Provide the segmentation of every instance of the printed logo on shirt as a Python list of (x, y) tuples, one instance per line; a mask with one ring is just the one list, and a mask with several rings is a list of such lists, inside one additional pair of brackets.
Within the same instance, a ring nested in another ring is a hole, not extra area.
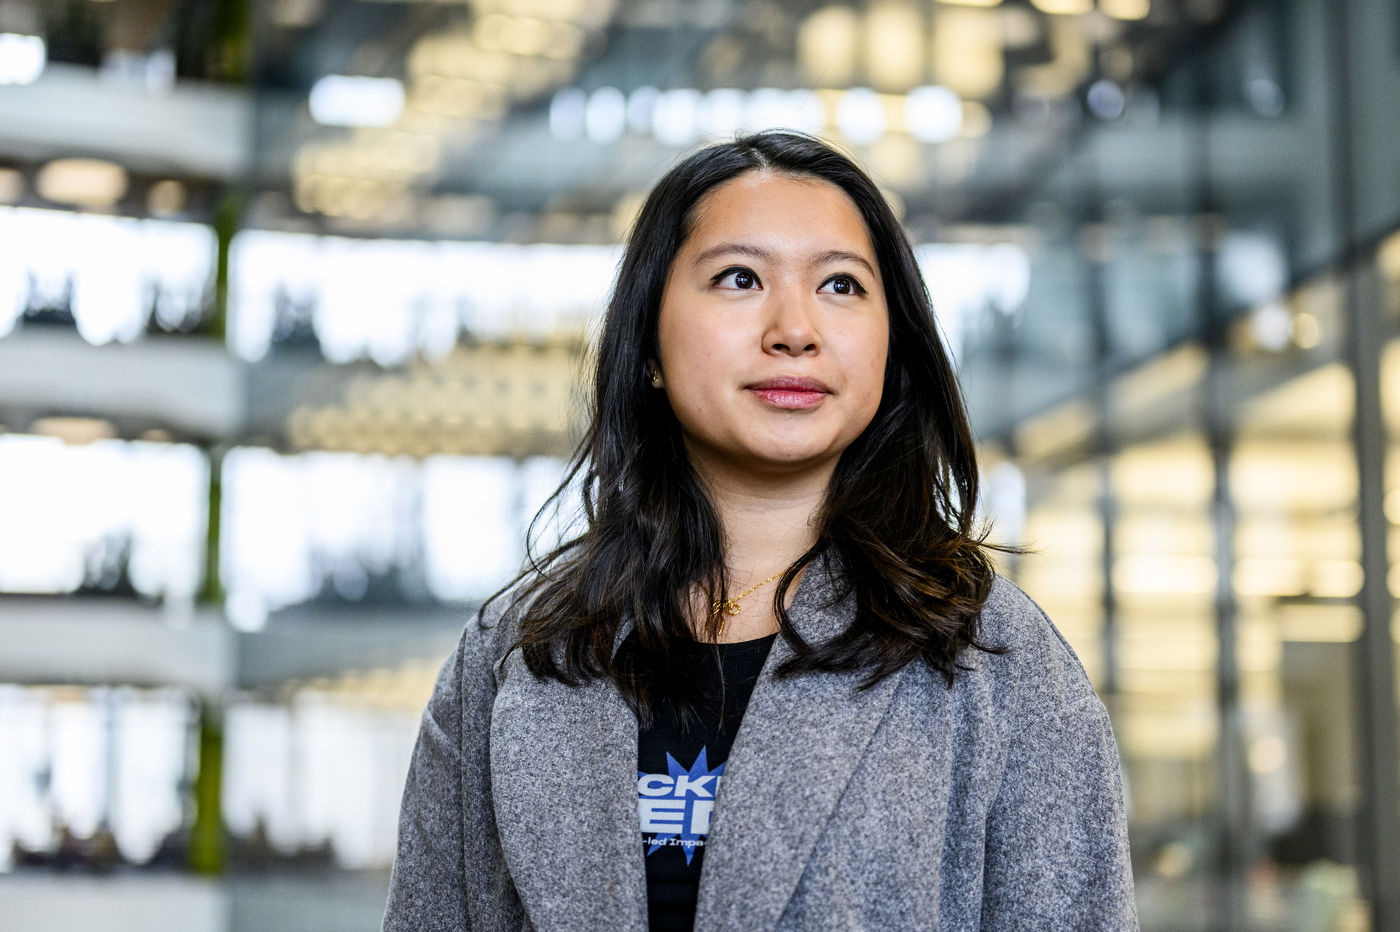
[(667, 756), (668, 774), (638, 772), (638, 803), (641, 831), (651, 837), (647, 856), (666, 846), (681, 846), (688, 865), (696, 849), (703, 846), (708, 833), (718, 787), (725, 765), (721, 764), (712, 770), (708, 769), (707, 750), (702, 747), (692, 767), (685, 769), (668, 752)]

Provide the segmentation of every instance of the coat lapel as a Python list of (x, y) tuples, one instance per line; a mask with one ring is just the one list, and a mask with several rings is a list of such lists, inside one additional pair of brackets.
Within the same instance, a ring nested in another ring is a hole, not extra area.
[(498, 831), (508, 869), (534, 926), (540, 932), (603, 929), (642, 932), (647, 928), (646, 880), (636, 802), (637, 722), (611, 681), (595, 681), (577, 688), (535, 678), (525, 669), (517, 651), (507, 661), (506, 674), (492, 711), (490, 768)]
[[(904, 671), (891, 675), (869, 690), (855, 691), (864, 674), (824, 674), (777, 680), (772, 672), (794, 652), (781, 636), (776, 642), (753, 693), (727, 762), (706, 847), (695, 927), (698, 932), (767, 932), (775, 927), (792, 896), (817, 841), (889, 705)], [(825, 561), (806, 572), (788, 614), (799, 634), (810, 644), (837, 635), (850, 623), (854, 610), (850, 600), (833, 604), (833, 567)]]

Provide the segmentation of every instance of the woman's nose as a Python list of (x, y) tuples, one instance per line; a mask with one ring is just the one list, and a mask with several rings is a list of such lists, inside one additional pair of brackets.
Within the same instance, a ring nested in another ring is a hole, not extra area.
[(797, 356), (820, 352), (820, 337), (815, 318), (815, 308), (811, 307), (811, 302), (803, 300), (801, 296), (791, 295), (774, 295), (772, 316), (764, 336), (764, 349), (770, 353)]

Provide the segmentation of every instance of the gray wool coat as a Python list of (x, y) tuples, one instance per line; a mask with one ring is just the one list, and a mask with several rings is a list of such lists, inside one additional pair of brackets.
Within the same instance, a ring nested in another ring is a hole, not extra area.
[[(1075, 655), (1038, 607), (1014, 585), (999, 577), (981, 615), (981, 638), (1006, 654), (967, 653), (953, 687), (917, 661), (867, 691), (855, 691), (859, 675), (823, 674), (778, 680), (771, 673), (792, 651), (780, 636), (773, 647), (732, 747), (707, 840), (695, 924), (696, 932), (795, 932), (799, 930), (1062, 930), (1076, 932), (1137, 929), (1119, 764), (1109, 720)], [(384, 931), (535, 930), (546, 932), (647, 929), (646, 877), (637, 803), (637, 722), (610, 680), (575, 688), (533, 678), (512, 653), (501, 677), (493, 669), (513, 640), (511, 625), (497, 614), (467, 625), (455, 654), (444, 665), (422, 724), (404, 796)], [(808, 642), (834, 636), (853, 619), (850, 601), (832, 604), (828, 571), (816, 565), (804, 575), (789, 612), (795, 628)]]

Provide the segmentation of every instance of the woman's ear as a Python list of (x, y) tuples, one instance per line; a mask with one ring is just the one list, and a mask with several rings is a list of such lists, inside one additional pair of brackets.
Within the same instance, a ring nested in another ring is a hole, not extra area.
[(654, 388), (662, 388), (663, 384), (659, 364), (654, 360), (650, 360), (646, 368), (646, 380), (649, 385)]

